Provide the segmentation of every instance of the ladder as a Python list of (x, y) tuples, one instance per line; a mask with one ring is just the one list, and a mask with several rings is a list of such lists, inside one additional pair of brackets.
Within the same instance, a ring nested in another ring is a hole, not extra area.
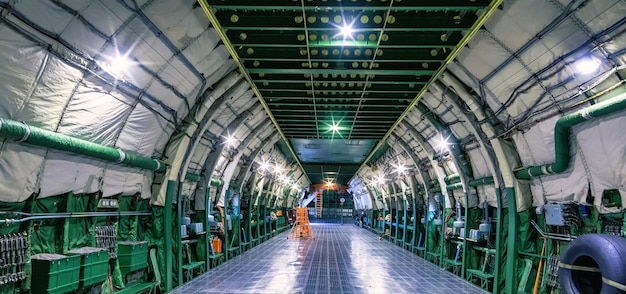
[(315, 215), (317, 218), (321, 218), (322, 216), (323, 198), (323, 196), (321, 192), (317, 192), (316, 194), (315, 211)]
[(310, 226), (308, 215), (308, 208), (296, 208), (296, 218), (295, 223), (291, 230), (287, 236), (288, 240), (290, 235), (294, 238), (301, 238), (310, 237), (314, 239)]

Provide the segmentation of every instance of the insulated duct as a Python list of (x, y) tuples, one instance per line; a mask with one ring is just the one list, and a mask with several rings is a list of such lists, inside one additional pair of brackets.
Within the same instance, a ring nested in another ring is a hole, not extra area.
[(5, 118), (0, 118), (0, 137), (13, 139), (17, 142), (24, 143), (56, 150), (65, 151), (124, 165), (131, 167), (161, 172), (164, 172), (167, 168), (165, 163), (156, 159), (145, 157), (135, 152), (128, 151), (117, 148), (105, 146), (66, 135), (50, 131)]
[[(483, 178), (471, 180), (468, 183), (469, 186), (474, 187), (481, 186), (494, 183), (494, 181), (493, 177), (489, 176)], [(460, 183), (455, 183), (446, 185), (446, 189), (449, 190), (462, 189), (462, 183), (458, 182)]]
[(585, 122), (594, 118), (604, 117), (623, 110), (626, 108), (626, 93), (563, 116), (556, 122), (554, 130), (555, 159), (554, 163), (538, 166), (523, 167), (523, 168), (514, 172), (517, 179), (528, 179), (549, 174), (555, 174), (563, 172), (568, 169), (570, 162), (570, 144), (571, 128), (576, 125)]
[(451, 174), (444, 177), (444, 181), (446, 184), (450, 184), (451, 183), (460, 181), (460, 175), (457, 173), (453, 174)]

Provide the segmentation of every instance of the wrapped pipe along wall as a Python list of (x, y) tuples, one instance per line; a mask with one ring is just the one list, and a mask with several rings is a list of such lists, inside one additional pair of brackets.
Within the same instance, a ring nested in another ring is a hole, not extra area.
[[(44, 1), (0, 1), (0, 220), (0, 244), (11, 244), (13, 260), (0, 279), (0, 293), (86, 292), (95, 287), (105, 292), (135, 293), (157, 289), (167, 292), (288, 228), (290, 208), (319, 204), (321, 216), (364, 213), (364, 227), (385, 236), (388, 240), (494, 293), (523, 293), (563, 291), (558, 275), (559, 261), (572, 241), (588, 233), (625, 236), (625, 204), (626, 104), (626, 4), (619, 0), (587, 1), (574, 0), (448, 1), (434, 5), (396, 1), (352, 1), (344, 7), (332, 1), (283, 1), (275, 7), (248, 1), (130, 1), (126, 0)], [(313, 8), (326, 5), (329, 13), (339, 11), (353, 23), (372, 26), (373, 35), (365, 34), (362, 51), (336, 51), (310, 34), (335, 16)], [(399, 25), (413, 13), (425, 18), (430, 13), (450, 27), (442, 28), (406, 21), (418, 31), (431, 32), (430, 39), (410, 34)], [(299, 29), (264, 27), (257, 20), (276, 12)], [(387, 113), (391, 120), (366, 130), (366, 136), (350, 128), (369, 112), (374, 126)], [(332, 108), (350, 124), (344, 129), (324, 120), (320, 112)], [(313, 69), (317, 58), (323, 68), (340, 64), (332, 58), (346, 58), (347, 69)], [(305, 54), (266, 58), (282, 46)], [(46, 267), (57, 262), (67, 275), (53, 283), (51, 277), (60, 273)], [(387, 90), (377, 98), (377, 87), (406, 87), (406, 92)], [(422, 47), (406, 40), (432, 40), (436, 45)], [(268, 29), (273, 39), (255, 38), (255, 33)], [(389, 105), (367, 105), (370, 99), (387, 99)], [(315, 133), (300, 133), (305, 123), (313, 124)], [(293, 84), (297, 74), (304, 89), (276, 84)], [(81, 275), (81, 268), (96, 272), (91, 279)], [(406, 48), (423, 50), (420, 61)], [(411, 76), (411, 81), (395, 79), (397, 73)], [(320, 131), (320, 126), (332, 124), (337, 129)], [(288, 34), (296, 44), (281, 44)], [(265, 63), (288, 69), (263, 69)], [(344, 95), (343, 83), (356, 89)], [(363, 76), (363, 83), (345, 82)], [(326, 159), (343, 155), (343, 161)]]

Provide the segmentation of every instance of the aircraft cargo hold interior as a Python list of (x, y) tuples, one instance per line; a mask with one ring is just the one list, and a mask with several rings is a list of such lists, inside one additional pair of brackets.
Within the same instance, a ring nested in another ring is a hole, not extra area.
[(56, 293), (500, 293), (513, 294), (626, 293), (626, 126), (626, 1), (622, 0), (85, 0), (0, 0), (0, 294)]

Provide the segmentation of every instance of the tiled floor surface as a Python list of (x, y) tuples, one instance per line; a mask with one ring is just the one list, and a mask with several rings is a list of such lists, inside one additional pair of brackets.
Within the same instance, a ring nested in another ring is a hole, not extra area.
[(311, 225), (315, 239), (309, 240), (287, 238), (287, 233), (281, 234), (197, 278), (191, 282), (175, 289), (173, 293), (360, 293), (418, 293), (433, 294), (488, 293), (475, 286), (389, 242), (379, 240), (376, 235), (349, 224), (316, 223)]

